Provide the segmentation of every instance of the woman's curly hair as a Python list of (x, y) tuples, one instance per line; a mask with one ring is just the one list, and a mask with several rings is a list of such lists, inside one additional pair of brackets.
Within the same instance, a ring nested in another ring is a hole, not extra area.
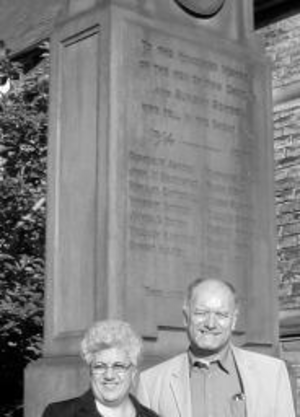
[(87, 330), (81, 343), (81, 355), (84, 360), (89, 366), (92, 362), (95, 354), (105, 349), (114, 348), (118, 348), (124, 351), (133, 365), (137, 365), (140, 359), (142, 352), (142, 341), (132, 328), (129, 323), (119, 320), (106, 320), (102, 321), (96, 322)]

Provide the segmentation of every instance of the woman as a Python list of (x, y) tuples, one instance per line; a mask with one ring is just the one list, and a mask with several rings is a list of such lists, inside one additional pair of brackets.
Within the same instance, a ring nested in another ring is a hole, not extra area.
[(86, 333), (81, 343), (81, 356), (89, 367), (90, 371), (90, 388), (86, 393), (79, 397), (68, 400), (50, 404), (46, 408), (43, 414), (43, 417), (132, 417), (158, 417), (153, 411), (141, 405), (138, 401), (130, 392), (134, 385), (137, 374), (137, 366), (141, 357), (142, 347), (142, 343), (140, 338), (136, 334), (128, 323), (117, 320), (108, 320), (94, 323)]

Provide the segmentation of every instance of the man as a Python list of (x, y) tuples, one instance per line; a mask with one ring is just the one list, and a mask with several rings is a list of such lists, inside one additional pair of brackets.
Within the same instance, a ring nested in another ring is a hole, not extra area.
[(290, 385), (287, 370), (283, 361), (269, 356), (247, 351), (234, 346), (231, 341), (231, 335), (236, 323), (238, 311), (235, 290), (231, 284), (219, 280), (207, 279), (198, 279), (190, 285), (183, 308), (184, 318), (190, 345), (189, 350), (142, 373), (138, 389), (138, 397), (140, 401), (155, 411), (162, 417), (294, 417), (295, 415)]

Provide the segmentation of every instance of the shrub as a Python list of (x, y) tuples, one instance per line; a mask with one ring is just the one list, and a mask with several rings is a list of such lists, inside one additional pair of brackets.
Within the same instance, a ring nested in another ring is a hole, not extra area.
[(40, 63), (35, 68), (25, 72), (23, 65), (9, 58), (9, 54), (2, 48), (3, 53), (0, 62), (0, 204), (0, 365), (0, 390), (1, 394), (0, 409), (0, 416), (19, 416), (23, 390), (23, 372), (26, 365), (40, 355), (41, 349), (43, 321), (43, 295), (45, 272), (45, 228), (46, 206), (46, 173), (49, 75), (47, 45), (41, 45)]

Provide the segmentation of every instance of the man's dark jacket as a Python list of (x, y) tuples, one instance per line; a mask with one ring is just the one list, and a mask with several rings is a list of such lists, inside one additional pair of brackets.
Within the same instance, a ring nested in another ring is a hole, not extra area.
[[(94, 396), (91, 390), (86, 391), (82, 396), (63, 401), (49, 404), (46, 408), (42, 416), (43, 417), (101, 417), (101, 416), (96, 407)], [(136, 417), (158, 417), (156, 413), (148, 408), (139, 403), (137, 399), (132, 395), (129, 396), (136, 410)]]

